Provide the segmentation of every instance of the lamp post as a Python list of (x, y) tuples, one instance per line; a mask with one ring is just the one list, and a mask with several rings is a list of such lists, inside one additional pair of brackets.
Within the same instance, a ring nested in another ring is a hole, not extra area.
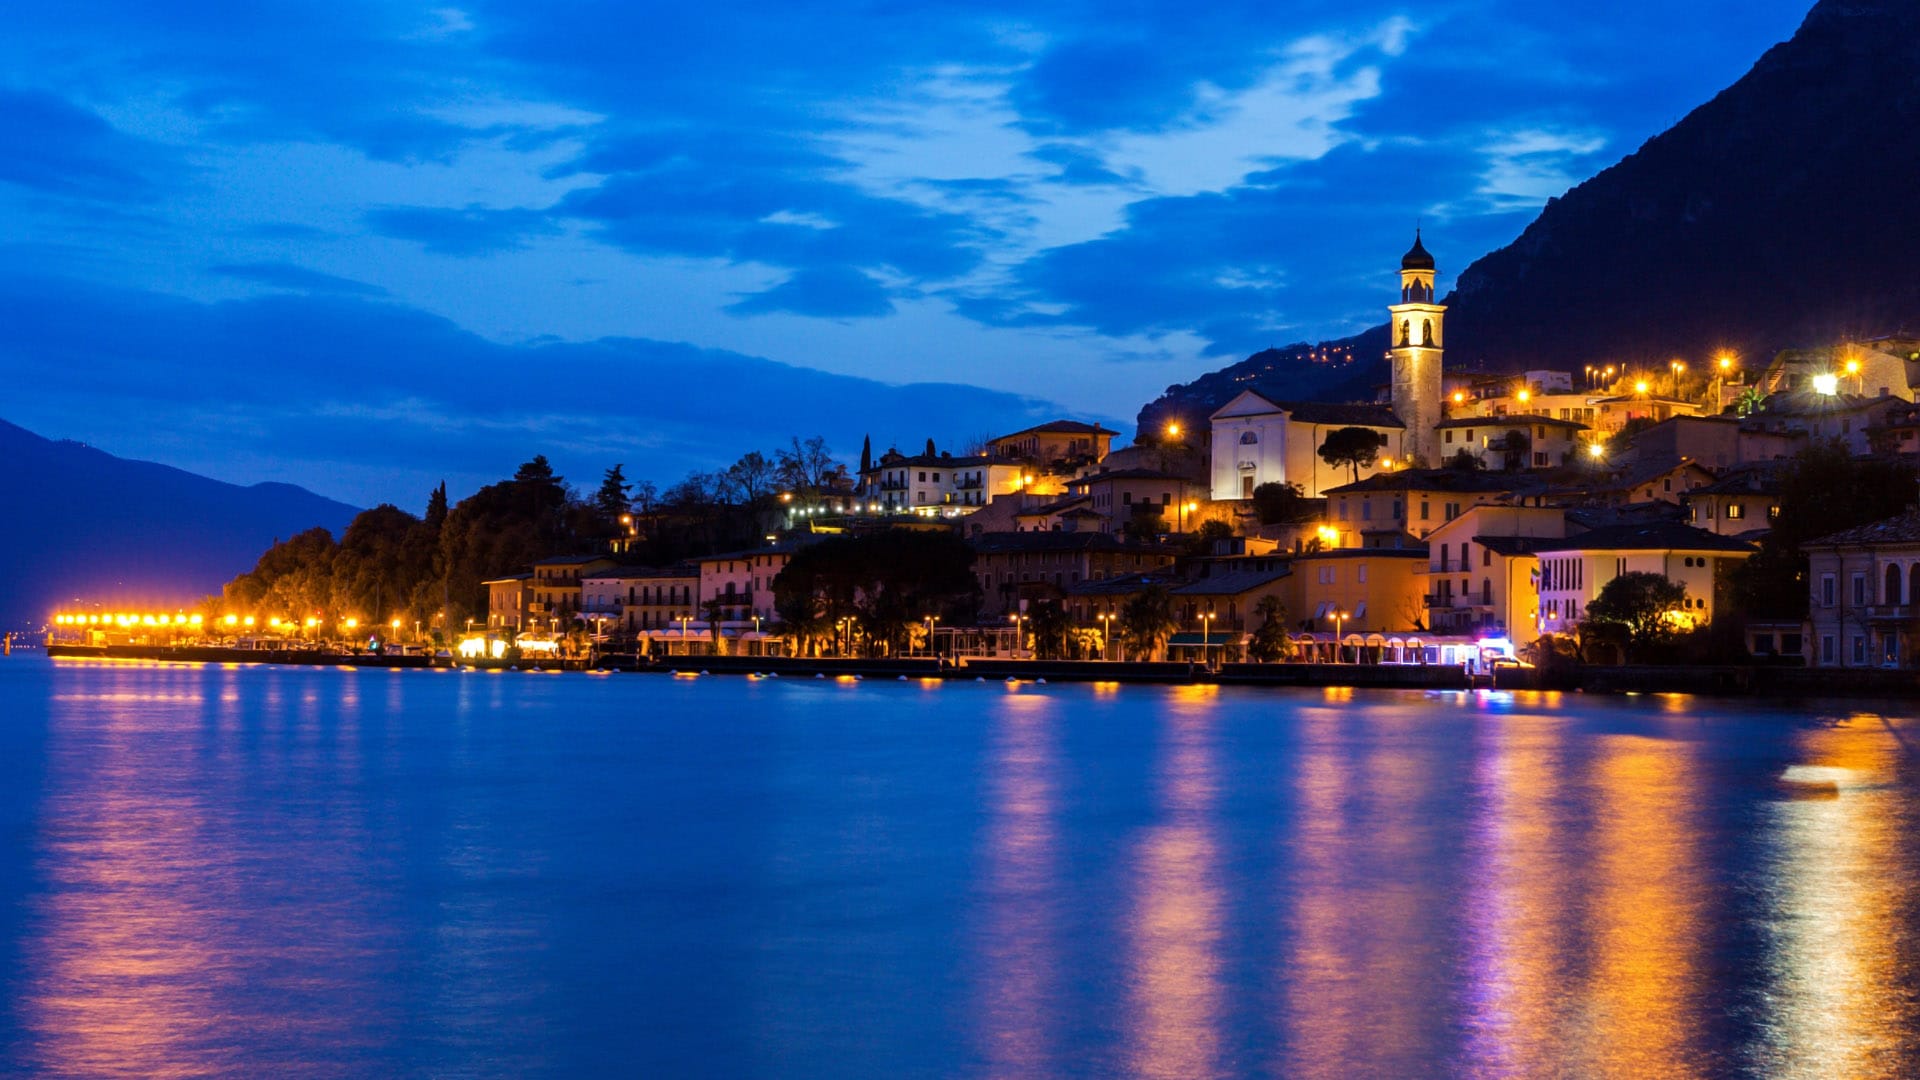
[(1212, 621), (1217, 617), (1215, 612), (1209, 611), (1200, 614), (1199, 618), (1202, 622), (1203, 630), (1202, 663), (1210, 670), (1212, 666), (1210, 660), (1210, 629)]
[(1014, 643), (1014, 650), (1016, 653), (1022, 650), (1023, 644), (1023, 637), (1020, 624), (1024, 617), (1021, 613), (1015, 612), (1010, 615), (1010, 619), (1014, 625), (1015, 636)]
[(935, 627), (940, 618), (930, 614), (923, 619), (927, 627), (926, 649), (929, 656), (937, 655), (934, 645), (935, 640), (934, 635)]
[(1342, 663), (1341, 655), (1342, 643), (1341, 627), (1343, 622), (1350, 614), (1339, 608), (1335, 608), (1331, 615), (1335, 625), (1334, 646), (1334, 664)]
[(1110, 659), (1110, 651), (1113, 615), (1108, 612), (1101, 612), (1095, 616), (1102, 624), (1101, 655), (1102, 662)]
[(1180, 530), (1182, 533), (1186, 532), (1186, 517), (1188, 513), (1196, 511), (1198, 506), (1197, 501), (1184, 501), (1180, 506), (1181, 511), (1180, 520), (1181, 526)]

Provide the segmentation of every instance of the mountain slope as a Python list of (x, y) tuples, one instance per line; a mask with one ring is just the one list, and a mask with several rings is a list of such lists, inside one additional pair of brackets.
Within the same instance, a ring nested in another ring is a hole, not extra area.
[(1514, 243), (1475, 262), (1460, 276), (1449, 314), (1450, 354), (1502, 370), (1549, 364), (1563, 369), (1601, 361), (1664, 362), (1674, 356), (1700, 360), (1726, 348), (1756, 359), (1782, 348), (1851, 336), (1877, 336), (1920, 325), (1920, 277), (1909, 264), (1920, 229), (1920, 143), (1910, 135), (1920, 117), (1920, 5), (1910, 0), (1820, 0), (1791, 40), (1770, 50), (1746, 76), (1623, 161), (1550, 203)]
[(54, 606), (77, 598), (121, 606), (177, 605), (216, 591), (226, 580), (247, 569), (274, 540), (317, 525), (340, 532), (357, 510), (291, 485), (270, 483), (243, 488), (154, 463), (121, 459), (75, 442), (52, 441), (0, 420), (0, 505), (8, 508), (0, 523), (0, 628), (40, 623)]
[[(1920, 276), (1909, 263), (1920, 236), (1920, 143), (1910, 136), (1920, 120), (1920, 3), (1913, 0), (1820, 0), (1792, 39), (1768, 51), (1747, 75), (1632, 155), (1550, 203), (1515, 242), (1472, 263), (1449, 298), (1447, 364), (1454, 370), (1514, 371), (1541, 367), (1578, 371), (1583, 365), (1622, 361), (1662, 367), (1675, 356), (1701, 362), (1728, 349), (1753, 362), (1784, 348), (1920, 330)], [(1294, 346), (1283, 356), (1261, 355), (1170, 390), (1139, 414), (1145, 432), (1172, 414), (1205, 415), (1257, 378), (1278, 397), (1357, 396), (1347, 383), (1335, 386), (1298, 358), (1314, 350)], [(1384, 380), (1382, 328), (1318, 347), (1353, 349), (1353, 385)]]

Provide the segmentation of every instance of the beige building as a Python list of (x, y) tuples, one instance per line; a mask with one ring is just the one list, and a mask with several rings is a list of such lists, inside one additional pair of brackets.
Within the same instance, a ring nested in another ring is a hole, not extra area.
[[(861, 476), (861, 501), (879, 513), (911, 513), (947, 517), (969, 513), (1004, 495), (1043, 489), (1042, 476), (1020, 461), (994, 456), (955, 456), (945, 454), (908, 457), (890, 451)], [(1056, 483), (1050, 490), (1060, 491)]]
[(1428, 552), (1421, 548), (1400, 549), (1342, 549), (1295, 555), (1289, 579), (1295, 594), (1287, 606), (1297, 625), (1318, 632), (1382, 633), (1415, 629), (1425, 624)]
[(1511, 415), (1494, 417), (1457, 418), (1444, 421), (1436, 427), (1441, 458), (1435, 465), (1443, 464), (1463, 450), (1491, 470), (1501, 471), (1558, 468), (1578, 463), (1585, 443), (1581, 436), (1588, 430), (1584, 424), (1538, 415)]
[(1155, 532), (1185, 532), (1198, 520), (1197, 514), (1207, 494), (1203, 487), (1179, 476), (1149, 469), (1098, 470), (1071, 481), (1067, 488), (1073, 496), (1087, 498), (1085, 508), (1105, 518), (1107, 531), (1120, 532), (1130, 520), (1142, 519), (1159, 522)]
[(1480, 504), (1508, 502), (1539, 489), (1540, 484), (1521, 475), (1450, 469), (1425, 469), (1378, 473), (1357, 483), (1333, 488), (1327, 494), (1327, 511), (1322, 536), (1330, 546), (1364, 547), (1367, 533), (1400, 532), (1425, 540), (1435, 528), (1460, 516), (1467, 509)]
[(1435, 633), (1507, 637), (1517, 650), (1537, 640), (1537, 550), (1542, 544), (1567, 537), (1566, 511), (1554, 508), (1485, 504), (1467, 508), (1461, 515), (1435, 529), (1429, 536), (1427, 609), (1429, 626)]
[(550, 629), (564, 633), (568, 624), (581, 610), (583, 577), (587, 574), (612, 568), (618, 565), (614, 560), (598, 555), (556, 556), (533, 563), (533, 577), (529, 584), (532, 594), (528, 607), (528, 628)]
[(642, 571), (631, 583), (632, 594), (622, 605), (623, 625), (627, 631), (635, 633), (660, 632), (679, 628), (701, 618), (698, 605), (700, 582), (699, 568), (693, 564)]
[(488, 590), (487, 630), (517, 632), (525, 625), (528, 607), (532, 599), (531, 581), (534, 575), (527, 573), (493, 579), (482, 583)]
[(1540, 635), (1572, 633), (1584, 618), (1588, 605), (1612, 579), (1629, 572), (1653, 572), (1687, 588), (1686, 607), (1673, 615), (1677, 623), (1690, 626), (1710, 623), (1726, 600), (1728, 571), (1756, 551), (1753, 545), (1680, 524), (1659, 523), (1605, 527), (1562, 539), (1544, 541), (1533, 548), (1539, 565), (1536, 629)]
[(1721, 535), (1750, 539), (1771, 529), (1780, 511), (1779, 469), (1776, 464), (1744, 466), (1730, 470), (1711, 483), (1692, 489), (1687, 498), (1690, 522), (1694, 527)]
[(1920, 509), (1901, 516), (1832, 534), (1803, 545), (1809, 561), (1809, 611), (1808, 664), (1823, 667), (1913, 667), (1920, 642)]
[(1113, 439), (1118, 434), (1097, 424), (1060, 420), (991, 439), (987, 452), (996, 457), (1019, 461), (1053, 472), (1059, 467), (1097, 464), (1107, 456)]

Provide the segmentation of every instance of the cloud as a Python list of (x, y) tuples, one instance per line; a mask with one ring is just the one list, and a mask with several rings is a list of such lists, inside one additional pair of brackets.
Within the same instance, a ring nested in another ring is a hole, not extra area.
[[(406, 306), (349, 295), (284, 294), (210, 304), (71, 282), (0, 277), (0, 317), (10, 329), (0, 346), (0, 365), (37, 390), (32, 402), (12, 401), (7, 419), (48, 433), (85, 438), (115, 453), (156, 459), (231, 480), (288, 479), (363, 505), (394, 499), (409, 503), (444, 475), (470, 487), (499, 478), (532, 453), (546, 452), (567, 471), (582, 478), (621, 460), (631, 475), (664, 481), (731, 462), (746, 450), (783, 444), (790, 435), (824, 434), (843, 455), (870, 432), (878, 444), (916, 445), (930, 435), (948, 443), (986, 430), (1012, 430), (1061, 413), (1058, 406), (1026, 397), (949, 383), (892, 384), (810, 370), (737, 353), (633, 337), (520, 345), (491, 342)], [(115, 418), (142, 417), (131, 428)]]
[(285, 263), (258, 262), (241, 264), (220, 264), (209, 267), (208, 272), (217, 276), (277, 288), (317, 294), (348, 296), (376, 297), (386, 295), (386, 290), (370, 284)]
[(383, 207), (366, 213), (367, 224), (379, 235), (418, 242), (427, 252), (458, 257), (474, 257), (525, 248), (533, 237), (558, 235), (562, 229), (547, 213), (531, 208), (492, 209), (474, 204), (461, 209), (425, 207)]
[(152, 174), (161, 156), (152, 146), (118, 131), (98, 115), (47, 92), (0, 90), (0, 116), (7, 118), (0, 126), (0, 181), (51, 194), (109, 201), (143, 201), (155, 197), (156, 187)]
[(884, 316), (893, 312), (893, 306), (887, 289), (871, 276), (848, 266), (797, 270), (783, 282), (765, 291), (751, 295), (730, 306), (728, 310), (737, 314), (750, 315), (784, 312), (815, 317), (840, 319)]

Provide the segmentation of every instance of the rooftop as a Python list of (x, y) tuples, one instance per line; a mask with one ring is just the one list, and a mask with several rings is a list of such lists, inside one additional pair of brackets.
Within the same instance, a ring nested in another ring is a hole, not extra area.
[(1434, 469), (1407, 469), (1377, 473), (1360, 481), (1329, 489), (1325, 493), (1330, 495), (1398, 491), (1428, 491), (1470, 493), (1500, 493), (1535, 489), (1541, 486), (1538, 481), (1513, 473), (1499, 473), (1452, 468)]
[(1603, 527), (1563, 539), (1542, 540), (1535, 550), (1541, 552), (1584, 551), (1700, 551), (1751, 554), (1757, 549), (1751, 544), (1670, 521)]
[(1157, 545), (1128, 544), (1113, 534), (1094, 532), (1029, 531), (1025, 532), (987, 532), (968, 538), (967, 543), (979, 554), (1088, 551), (1109, 552), (1123, 551), (1159, 555), (1173, 555), (1173, 549)]
[(1172, 590), (1173, 594), (1185, 596), (1230, 596), (1242, 594), (1290, 576), (1292, 572), (1290, 566), (1283, 566), (1270, 570), (1234, 569), (1212, 574), (1206, 577), (1180, 586)]
[(1518, 426), (1529, 425), (1548, 425), (1585, 431), (1587, 425), (1567, 420), (1532, 414), (1512, 414), (1493, 416), (1470, 417), (1447, 420), (1435, 425), (1435, 429), (1452, 428), (1491, 427), (1506, 425)]
[(1802, 547), (1920, 543), (1920, 509), (1914, 509), (1902, 515), (1830, 534), (1808, 542)]
[(997, 442), (1029, 434), (1070, 434), (1116, 436), (1118, 432), (1107, 429), (1100, 425), (1067, 420), (1056, 420), (1010, 433), (991, 440)]

